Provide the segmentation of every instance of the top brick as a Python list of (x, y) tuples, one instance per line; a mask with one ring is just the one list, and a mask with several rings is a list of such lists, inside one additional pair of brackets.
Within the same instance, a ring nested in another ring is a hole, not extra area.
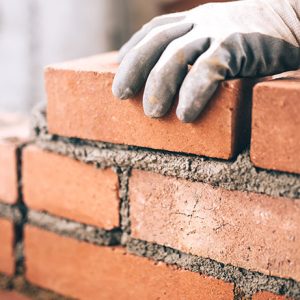
[(47, 118), (50, 133), (64, 136), (145, 147), (180, 152), (186, 152), (201, 155), (226, 159), (233, 158), (248, 140), (249, 134), (249, 116), (252, 85), (251, 81), (233, 80), (223, 82), (206, 109), (197, 122), (190, 124), (183, 124), (176, 118), (175, 108), (165, 117), (161, 119), (151, 119), (144, 115), (141, 102), (142, 95), (127, 101), (120, 101), (114, 98), (111, 91), (112, 81), (117, 68), (115, 52), (54, 65), (47, 67), (45, 72), (46, 90), (48, 99)]

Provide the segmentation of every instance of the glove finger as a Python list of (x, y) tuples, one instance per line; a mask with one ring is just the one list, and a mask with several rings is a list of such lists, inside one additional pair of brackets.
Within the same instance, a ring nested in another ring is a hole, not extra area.
[(230, 63), (232, 59), (232, 56), (225, 47), (221, 47), (219, 43), (214, 43), (204, 54), (199, 57), (184, 80), (179, 92), (179, 101), (176, 112), (178, 118), (183, 122), (189, 123), (195, 121), (203, 109), (218, 87), (220, 81), (224, 80), (230, 72)]
[(210, 42), (208, 38), (199, 39), (197, 32), (191, 30), (190, 32), (170, 43), (155, 66), (150, 73), (146, 83), (143, 99), (143, 104), (145, 115), (152, 117), (160, 117), (166, 114), (170, 108), (177, 92), (183, 80), (187, 73), (189, 64), (193, 64), (198, 57), (209, 47)]
[(192, 24), (188, 23), (175, 23), (158, 27), (154, 29), (132, 49), (130, 50), (121, 63), (114, 79), (112, 89), (114, 95), (121, 99), (127, 99), (136, 95), (140, 90), (144, 84), (151, 70), (158, 60), (164, 50), (171, 41), (187, 33), (192, 28)]
[(146, 24), (139, 30), (134, 34), (132, 36), (121, 48), (119, 51), (118, 58), (119, 62), (123, 61), (122, 60), (128, 52), (129, 51), (137, 44), (152, 30), (157, 27), (164, 25), (182, 21), (185, 17), (184, 13), (172, 13), (174, 14), (169, 14), (156, 17)]

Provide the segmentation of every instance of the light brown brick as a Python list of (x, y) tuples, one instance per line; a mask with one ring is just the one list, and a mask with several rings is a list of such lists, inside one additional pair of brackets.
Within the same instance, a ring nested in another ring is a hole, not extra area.
[(15, 267), (14, 256), (13, 243), (14, 245), (14, 230), (12, 222), (8, 220), (4, 219), (0, 219), (0, 272), (4, 273), (9, 276), (14, 274)]
[(150, 299), (233, 299), (233, 284), (227, 283), (191, 272), (173, 268), (161, 263), (156, 263), (147, 259), (127, 254), (120, 248), (100, 247), (57, 235), (28, 225), (25, 232), (26, 270), (26, 276), (29, 281), (42, 287), (53, 290), (59, 293), (81, 299), (95, 300), (100, 299)]
[(296, 173), (300, 173), (300, 89), (300, 79), (290, 79), (292, 78), (261, 83), (256, 86), (254, 90), (252, 120), (251, 157), (252, 162), (257, 166), (263, 168)]
[(227, 159), (233, 156), (248, 140), (250, 122), (249, 118), (250, 108), (251, 85), (248, 81), (234, 80), (223, 82), (220, 88), (197, 122), (190, 124), (183, 124), (176, 117), (175, 112), (176, 104), (168, 116), (160, 119), (151, 119), (144, 115), (141, 102), (142, 95), (127, 101), (121, 101), (114, 98), (111, 91), (112, 81), (117, 68), (115, 52), (50, 66), (45, 71), (46, 90), (48, 100), (47, 115), (49, 132), (63, 136), (81, 138), (121, 144), (125, 144), (181, 152), (185, 152)]
[(292, 298), (287, 298), (287, 297), (274, 294), (273, 293), (264, 291), (265, 292), (260, 292), (254, 295), (253, 294), (252, 300), (287, 300)]
[(248, 269), (262, 272), (266, 274), (300, 280), (300, 201), (283, 198), (273, 198), (265, 195), (214, 188), (207, 184), (192, 182), (143, 171), (134, 170), (130, 179), (129, 186), (130, 207), (132, 236), (136, 238), (169, 246), (190, 253)]
[(58, 154), (47, 152), (32, 145), (26, 148), (23, 153), (23, 178), (24, 202), (31, 208), (36, 210), (45, 211), (58, 216), (107, 229), (111, 229), (119, 226), (119, 212), (118, 179), (117, 174), (110, 169), (102, 170), (95, 167)]
[(16, 203), (18, 196), (18, 187), (17, 164), (17, 150), (20, 145), (29, 139), (29, 121), (27, 117), (18, 114), (0, 113), (0, 201), (5, 203), (12, 204)]

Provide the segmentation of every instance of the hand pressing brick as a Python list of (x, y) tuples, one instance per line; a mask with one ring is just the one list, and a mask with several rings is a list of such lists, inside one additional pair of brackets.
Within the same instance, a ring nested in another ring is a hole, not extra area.
[(112, 229), (119, 226), (119, 212), (118, 179), (117, 174), (110, 169), (101, 170), (92, 165), (88, 165), (65, 156), (60, 155), (42, 150), (32, 145), (25, 148), (23, 152), (23, 186), (24, 200), (28, 207), (36, 210), (45, 211), (58, 216), (63, 217), (79, 222), (100, 227), (104, 229)]
[(100, 247), (57, 235), (31, 226), (27, 226), (25, 232), (26, 278), (32, 283), (64, 295), (84, 300), (100, 299), (104, 300), (116, 299), (120, 300), (124, 299), (194, 299), (209, 300), (222, 299), (226, 300), (233, 299), (233, 284), (169, 266), (162, 263), (156, 263), (145, 258), (126, 254), (124, 249), (118, 248)]
[(70, 137), (75, 137), (120, 144), (124, 144), (180, 152), (185, 152), (227, 159), (232, 157), (249, 141), (250, 108), (252, 84), (248, 81), (234, 80), (224, 82), (197, 122), (190, 124), (182, 124), (175, 115), (176, 104), (169, 115), (161, 119), (151, 119), (145, 116), (142, 107), (142, 96), (126, 101), (121, 101), (114, 98), (111, 91), (113, 78), (117, 69), (115, 52), (74, 61), (50, 66), (45, 71), (46, 90), (48, 101), (47, 113), (49, 132), (55, 134)]
[(300, 79), (291, 79), (293, 73), (289, 72), (289, 78), (257, 84), (254, 90), (253, 102), (252, 123), (251, 154), (251, 160), (257, 166), (262, 168), (296, 173), (300, 173), (300, 83)]
[(12, 222), (8, 220), (4, 219), (0, 219), (0, 272), (5, 273), (5, 274), (10, 276), (14, 274), (15, 266), (14, 252), (13, 248), (14, 242), (14, 230)]

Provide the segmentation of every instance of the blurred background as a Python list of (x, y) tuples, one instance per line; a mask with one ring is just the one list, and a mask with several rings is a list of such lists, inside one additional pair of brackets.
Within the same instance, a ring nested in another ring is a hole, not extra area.
[(48, 64), (117, 49), (144, 23), (159, 14), (188, 9), (209, 1), (199, 0), (0, 0), (0, 113), (6, 112), (13, 113), (29, 113), (35, 103), (45, 100), (43, 84), (43, 67)]

